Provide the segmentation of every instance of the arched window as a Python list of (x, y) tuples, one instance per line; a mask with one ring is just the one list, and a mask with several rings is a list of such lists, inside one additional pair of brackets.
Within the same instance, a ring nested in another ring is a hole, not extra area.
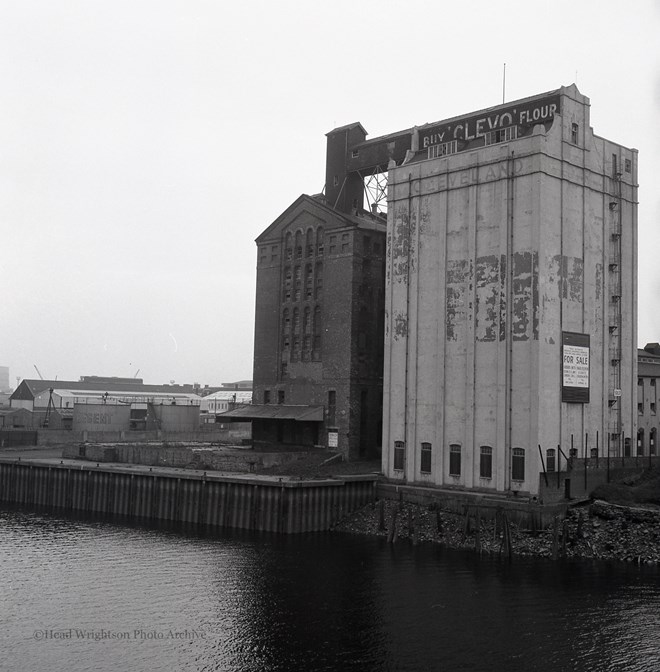
[(296, 306), (293, 311), (293, 333), (296, 335), (300, 334), (300, 315), (299, 310)]
[(319, 261), (316, 265), (315, 280), (315, 300), (319, 300), (322, 296), (323, 284), (323, 263)]
[(311, 300), (313, 293), (313, 277), (312, 264), (307, 264), (305, 268), (305, 294), (306, 300)]
[(420, 473), (431, 473), (432, 469), (432, 444), (428, 442), (421, 442), (421, 448)]
[(287, 232), (285, 239), (286, 259), (291, 261), (293, 254), (293, 241), (291, 232)]
[(461, 472), (461, 446), (458, 444), (450, 444), (449, 465), (449, 474), (453, 476), (460, 476)]
[(294, 301), (300, 301), (301, 297), (302, 275), (302, 271), (301, 266), (297, 265), (294, 270)]
[(546, 450), (546, 468), (547, 472), (556, 472), (556, 449), (551, 448)]
[(291, 297), (292, 281), (292, 271), (290, 267), (286, 267), (284, 270), (284, 293), (285, 301), (289, 301)]
[(637, 433), (637, 455), (639, 456), (644, 455), (644, 429), (639, 429)]
[(295, 255), (296, 259), (301, 259), (303, 255), (302, 254), (303, 245), (302, 240), (302, 231), (298, 230), (295, 235)]
[(525, 481), (525, 450), (522, 448), (513, 448), (512, 455), (511, 478), (515, 481)]
[(394, 441), (394, 462), (393, 466), (394, 470), (401, 471), (404, 469), (405, 459), (405, 443), (402, 441)]
[(321, 339), (322, 335), (322, 319), (320, 306), (314, 307), (313, 322), (312, 358), (316, 361), (320, 360), (321, 356), (321, 349), (322, 343)]
[(288, 350), (290, 346), (290, 317), (288, 308), (285, 308), (282, 315), (282, 346), (283, 350)]
[(303, 334), (310, 334), (312, 325), (311, 324), (311, 312), (308, 306), (304, 308), (303, 321)]
[(314, 233), (312, 229), (308, 227), (306, 235), (306, 257), (310, 257), (314, 256)]
[(323, 227), (318, 227), (316, 233), (317, 255), (322, 256), (324, 252), (324, 232)]
[(488, 446), (480, 446), (480, 477), (489, 479), (492, 478), (492, 457), (493, 451), (492, 447)]

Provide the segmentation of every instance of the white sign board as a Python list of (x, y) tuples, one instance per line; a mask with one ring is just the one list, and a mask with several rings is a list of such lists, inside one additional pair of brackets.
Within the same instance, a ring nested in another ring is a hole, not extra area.
[(563, 383), (564, 387), (589, 388), (589, 348), (580, 346), (565, 344), (563, 348)]
[(334, 448), (338, 447), (338, 432), (336, 431), (329, 431), (328, 434), (328, 447), (330, 448)]

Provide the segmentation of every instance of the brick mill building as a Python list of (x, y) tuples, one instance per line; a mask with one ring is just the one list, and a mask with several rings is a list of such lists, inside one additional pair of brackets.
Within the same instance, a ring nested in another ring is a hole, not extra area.
[(256, 239), (258, 249), (253, 387), (253, 404), (222, 415), (236, 420), (251, 420), (253, 445), (257, 448), (309, 449), (315, 446), (336, 449), (348, 457), (375, 456), (381, 442), (382, 420), (382, 398), (384, 275), (386, 218), (352, 205), (344, 210), (330, 204), (327, 197), (302, 195)]
[(589, 124), (590, 101), (572, 86), (411, 130), (410, 148), (403, 162), (390, 165), (389, 175), (384, 384), (383, 471), (391, 480), (489, 491), (537, 493), (544, 460), (553, 459), (558, 446), (577, 455), (627, 452), (637, 429), (637, 152), (595, 135)]

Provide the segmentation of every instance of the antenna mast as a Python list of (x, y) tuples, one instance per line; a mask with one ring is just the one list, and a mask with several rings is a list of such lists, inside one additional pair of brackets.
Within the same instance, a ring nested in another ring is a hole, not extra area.
[(503, 66), (503, 75), (502, 96), (502, 102), (504, 105), (505, 99), (505, 95), (506, 75), (506, 63), (504, 63)]

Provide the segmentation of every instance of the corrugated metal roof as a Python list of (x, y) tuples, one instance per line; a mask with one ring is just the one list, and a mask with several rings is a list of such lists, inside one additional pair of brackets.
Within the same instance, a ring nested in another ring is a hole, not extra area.
[(193, 394), (192, 390), (183, 386), (163, 385), (147, 385), (138, 383), (131, 385), (124, 382), (119, 383), (82, 381), (46, 380), (24, 379), (12, 395), (11, 399), (29, 399), (52, 387), (59, 390), (94, 391), (106, 392), (138, 393), (146, 394), (155, 392), (175, 394)]
[(217, 415), (218, 418), (238, 418), (246, 420), (253, 419), (266, 419), (322, 422), (324, 415), (324, 410), (323, 406), (292, 405), (274, 404), (269, 404), (265, 405), (251, 405), (245, 406), (223, 413)]
[(221, 390), (206, 396), (202, 398), (205, 400), (212, 400), (235, 401), (238, 403), (250, 403), (252, 399), (252, 390)]

